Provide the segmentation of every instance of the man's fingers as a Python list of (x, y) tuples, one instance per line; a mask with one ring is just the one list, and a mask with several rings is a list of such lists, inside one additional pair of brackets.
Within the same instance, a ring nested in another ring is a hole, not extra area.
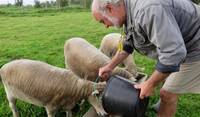
[(140, 95), (140, 99), (143, 99), (148, 96), (141, 90)]
[(98, 74), (101, 78), (102, 76), (101, 67), (99, 70), (99, 74)]
[(104, 76), (105, 73), (100, 70), (99, 69), (99, 74), (98, 74), (101, 78), (105, 78), (105, 74)]
[[(140, 92), (139, 98), (141, 99), (144, 99), (146, 97), (142, 90)], [(142, 84), (138, 84), (133, 86), (137, 89), (141, 89), (141, 85)]]
[(144, 98), (149, 96), (152, 95), (153, 95), (153, 93), (147, 94), (149, 93), (143, 93), (141, 90), (140, 95), (140, 99), (144, 99)]
[(141, 89), (140, 84), (137, 84), (133, 86), (136, 88), (137, 89)]
[(140, 99), (144, 99), (145, 96), (142, 94), (140, 94)]
[(105, 73), (101, 74), (100, 78), (101, 76), (101, 81), (106, 81), (107, 80), (109, 75), (107, 74), (109, 73)]

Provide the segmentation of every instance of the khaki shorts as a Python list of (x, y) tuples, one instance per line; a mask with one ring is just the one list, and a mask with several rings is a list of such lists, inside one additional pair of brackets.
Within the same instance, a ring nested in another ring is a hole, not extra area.
[(200, 94), (200, 61), (196, 61), (198, 62), (186, 63), (181, 65), (180, 67), (180, 71), (178, 72), (172, 73), (166, 80), (162, 88), (170, 92), (178, 94), (187, 93), (196, 93)]

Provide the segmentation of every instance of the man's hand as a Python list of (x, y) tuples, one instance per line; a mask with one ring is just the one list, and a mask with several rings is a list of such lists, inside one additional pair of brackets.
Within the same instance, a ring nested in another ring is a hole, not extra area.
[(140, 89), (140, 96), (138, 96), (142, 99), (144, 99), (146, 97), (153, 95), (154, 90), (154, 86), (147, 81), (144, 82), (140, 84), (135, 85), (136, 90), (137, 89)]
[(142, 90), (140, 92), (140, 98), (143, 99), (145, 97), (147, 97), (153, 94), (154, 89), (159, 83), (164, 81), (170, 74), (171, 73), (162, 73), (156, 70), (155, 70), (149, 79), (143, 83), (139, 84), (140, 85), (135, 85), (136, 90), (137, 89), (138, 89)]
[(110, 75), (113, 69), (120, 63), (125, 59), (128, 57), (129, 53), (128, 53), (124, 51), (117, 51), (117, 52), (110, 62), (106, 65), (103, 67), (99, 69), (99, 76), (102, 77), (102, 80), (108, 80), (108, 78)]
[(107, 81), (113, 69), (111, 68), (107, 65), (105, 66), (100, 68), (99, 71), (99, 75), (102, 79), (100, 80)]

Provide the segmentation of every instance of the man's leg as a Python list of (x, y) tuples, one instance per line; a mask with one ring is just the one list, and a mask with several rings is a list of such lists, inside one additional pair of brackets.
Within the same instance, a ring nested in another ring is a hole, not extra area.
[(171, 93), (163, 89), (162, 90), (161, 88), (160, 93), (161, 102), (158, 114), (158, 117), (173, 117), (175, 115), (177, 103), (178, 101), (178, 95), (174, 93)]

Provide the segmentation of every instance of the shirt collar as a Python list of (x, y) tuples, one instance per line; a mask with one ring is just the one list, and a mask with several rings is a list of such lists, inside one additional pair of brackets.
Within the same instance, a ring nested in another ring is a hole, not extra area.
[(135, 7), (138, 0), (124, 0), (126, 15), (125, 28), (126, 30), (132, 27), (133, 23), (133, 19), (134, 7)]

